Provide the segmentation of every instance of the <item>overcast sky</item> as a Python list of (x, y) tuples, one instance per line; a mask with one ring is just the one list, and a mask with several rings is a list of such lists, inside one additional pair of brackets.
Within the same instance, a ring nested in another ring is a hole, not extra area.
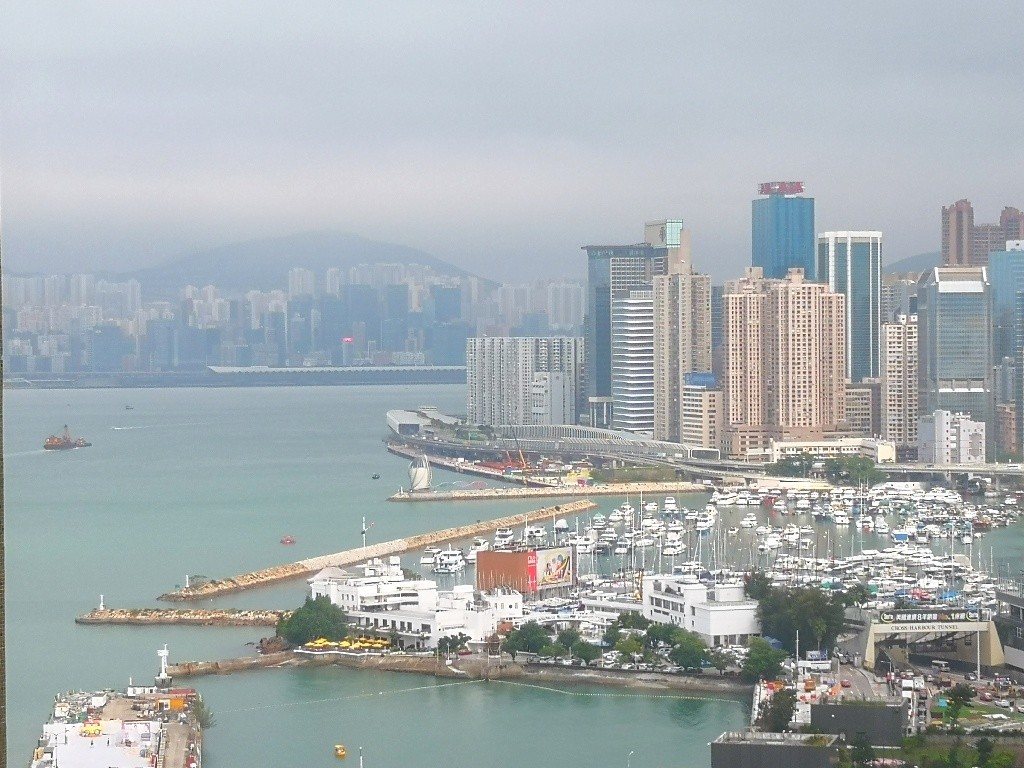
[(816, 201), (817, 229), (882, 229), (887, 262), (939, 247), (939, 208), (964, 196), (973, 201), (978, 222), (996, 221), (1003, 205), (1024, 206), (1024, 54), (1019, 3), (909, 2), (458, 2), (86, 2), (6, 2), (0, 31), (0, 190), (4, 269), (50, 272), (144, 267), (196, 249), (262, 236), (326, 228), (414, 246), (484, 275), (506, 280), (584, 274), (583, 243), (635, 243), (645, 220), (681, 216), (693, 234), (696, 266), (720, 279), (738, 274), (750, 260), (750, 203), (761, 180), (804, 180)]

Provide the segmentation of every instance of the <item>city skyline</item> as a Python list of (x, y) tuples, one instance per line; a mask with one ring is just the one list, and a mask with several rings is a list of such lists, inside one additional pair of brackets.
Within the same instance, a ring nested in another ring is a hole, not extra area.
[[(926, 18), (914, 8), (871, 3), (821, 12), (819, 4), (795, 1), (786, 8), (650, 5), (638, 13), (610, 3), (594, 3), (583, 16), (570, 8), (518, 5), (467, 13), (461, 6), (415, 3), (387, 9), (321, 3), (304, 15), (269, 6), (242, 14), (227, 6), (110, 6), (70, 12), (38, 5), (13, 8), (2, 34), (0, 87), (5, 123), (1, 160), (4, 262), (8, 271), (127, 271), (240, 240), (306, 231), (345, 231), (380, 241), (406, 243), (489, 278), (506, 281), (525, 270), (540, 277), (581, 275), (576, 249), (584, 242), (616, 242), (635, 222), (683, 212), (692, 231), (695, 262), (708, 265), (714, 283), (741, 274), (750, 256), (749, 207), (759, 182), (802, 178), (815, 202), (817, 230), (884, 230), (889, 260), (939, 249), (935, 210), (965, 196), (983, 213), (1018, 202), (1023, 149), (1007, 131), (1024, 116), (1024, 107), (1004, 96), (1014, 91), (1019, 73), (1013, 31), (999, 22), (1016, 7), (1005, 2), (965, 12), (954, 2), (931, 4)], [(863, 104), (858, 119), (842, 121), (820, 104), (824, 93), (831, 103)], [(1001, 120), (989, 120), (991, 104), (999, 104)], [(628, 42), (629, 56), (608, 55)]]

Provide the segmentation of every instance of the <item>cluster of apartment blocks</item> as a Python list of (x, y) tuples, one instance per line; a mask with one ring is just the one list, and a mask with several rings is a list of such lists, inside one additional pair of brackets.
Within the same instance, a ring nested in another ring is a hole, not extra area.
[[(952, 260), (916, 275), (882, 275), (882, 234), (876, 231), (813, 232), (813, 199), (791, 196), (793, 182), (753, 202), (754, 262), (743, 277), (716, 288), (692, 267), (689, 234), (679, 219), (646, 223), (643, 243), (627, 246), (588, 246), (586, 339), (470, 339), (467, 359), (470, 381), (467, 405), (469, 420), (490, 424), (551, 423), (537, 420), (559, 410), (543, 401), (549, 391), (537, 385), (528, 414), (512, 377), (490, 376), (486, 387), (473, 368), (495, 368), (487, 357), (503, 355), (540, 360), (545, 344), (572, 345), (573, 356), (561, 355), (559, 402), (575, 402), (577, 421), (681, 443), (720, 449), (725, 456), (750, 460), (771, 459), (776, 444), (799, 442), (809, 447), (828, 439), (878, 439), (865, 453), (879, 460), (920, 459), (929, 463), (970, 463), (1019, 452), (1024, 343), (1024, 235), (966, 264)], [(1024, 232), (1024, 216), (1007, 207), (999, 225), (1004, 236)], [(943, 209), (944, 255), (947, 250), (950, 209)], [(995, 243), (991, 226), (985, 228), (987, 248)], [(533, 368), (548, 375), (555, 368)]]

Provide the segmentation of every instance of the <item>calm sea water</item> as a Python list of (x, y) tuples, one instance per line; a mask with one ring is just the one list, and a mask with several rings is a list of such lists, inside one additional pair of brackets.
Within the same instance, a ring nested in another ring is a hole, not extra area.
[[(4, 391), (4, 425), (9, 765), (25, 764), (55, 691), (94, 689), (150, 680), (157, 669), (157, 649), (168, 643), (172, 662), (248, 655), (259, 629), (78, 627), (72, 619), (97, 604), (101, 593), (111, 607), (157, 606), (156, 596), (183, 582), (186, 574), (226, 576), (360, 545), (361, 517), (373, 524), (367, 541), (373, 542), (531, 509), (537, 501), (442, 504), (388, 504), (384, 497), (408, 482), (406, 462), (384, 451), (386, 409), (432, 405), (456, 412), (463, 408), (463, 387)], [(207, 768), (249, 765), (336, 766), (332, 745), (364, 746), (367, 766), (445, 765), (456, 761), (505, 768), (540, 759), (549, 764), (608, 766), (645, 766), (708, 766), (708, 743), (723, 730), (742, 727), (749, 714), (745, 697), (722, 700), (640, 695), (590, 688), (555, 690), (498, 683), (443, 683), (426, 676), (370, 673), (328, 667), (314, 670), (271, 670), (194, 680), (218, 718), (206, 741)], [(294, 608), (306, 594), (302, 581), (212, 600), (207, 605)], [(42, 440), (65, 425), (94, 444), (85, 451), (43, 452)], [(461, 482), (464, 476), (436, 474), (435, 481)], [(285, 533), (296, 537), (293, 547), (278, 543)], [(607, 511), (622, 500), (598, 500)]]

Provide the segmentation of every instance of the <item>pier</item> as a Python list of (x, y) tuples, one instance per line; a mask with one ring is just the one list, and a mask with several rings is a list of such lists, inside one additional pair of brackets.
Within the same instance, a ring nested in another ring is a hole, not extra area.
[(567, 517), (581, 514), (595, 508), (596, 504), (588, 500), (576, 500), (563, 504), (480, 522), (417, 535), (303, 560), (224, 579), (212, 580), (199, 585), (186, 587), (162, 595), (157, 599), (173, 602), (201, 600), (221, 595), (259, 587), (287, 580), (310, 576), (329, 566), (342, 566), (355, 564), (374, 558), (397, 555), (453, 540), (466, 539), (493, 532), (500, 528), (547, 520), (553, 517)]
[(400, 491), (387, 499), (393, 502), (455, 501), (464, 500), (502, 500), (526, 498), (564, 498), (600, 496), (638, 497), (645, 493), (652, 496), (691, 493), (710, 493), (711, 489), (706, 485), (680, 481), (676, 482), (635, 482), (580, 486), (487, 488), (479, 489), (461, 489), (446, 491), (420, 491), (416, 492)]

